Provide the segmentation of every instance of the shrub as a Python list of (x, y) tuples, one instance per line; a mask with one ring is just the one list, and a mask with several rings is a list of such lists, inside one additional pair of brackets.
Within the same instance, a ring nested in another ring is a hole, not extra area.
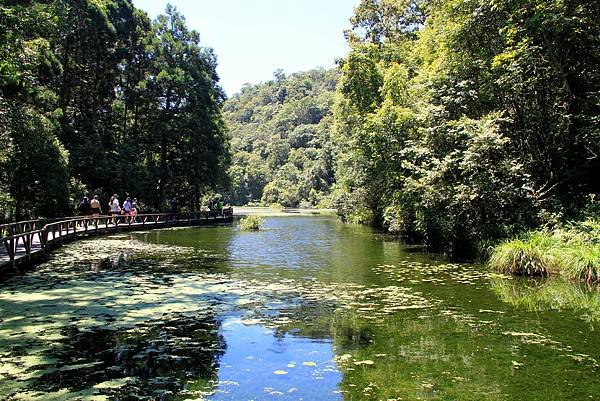
[(242, 230), (259, 230), (264, 223), (264, 219), (262, 217), (255, 215), (250, 215), (240, 220), (240, 226)]

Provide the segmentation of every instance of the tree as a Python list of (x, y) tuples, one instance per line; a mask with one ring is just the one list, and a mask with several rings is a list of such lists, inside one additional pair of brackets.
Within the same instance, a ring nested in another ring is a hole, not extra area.
[(201, 191), (227, 185), (226, 166), (229, 162), (228, 145), (221, 113), (224, 96), (218, 84), (216, 57), (211, 49), (200, 47), (198, 33), (188, 29), (182, 16), (172, 7), (154, 23), (129, 0), (66, 0), (57, 2), (37, 1), (23, 2), (7, 1), (0, 6), (0, 100), (1, 141), (8, 145), (0, 150), (0, 206), (3, 215), (22, 217), (49, 216), (72, 213), (75, 200), (64, 197), (71, 191), (76, 199), (92, 191), (104, 198), (115, 192), (135, 194), (149, 210), (163, 207), (167, 196), (180, 195), (182, 204), (193, 209), (198, 206)]
[(531, 3), (446, 0), (425, 2), (363, 0), (357, 8), (348, 37), (352, 52), (342, 61), (334, 123), (336, 142), (345, 144), (336, 148), (336, 187), (334, 194), (342, 219), (379, 224), (410, 239), (423, 241), (432, 247), (459, 256), (472, 255), (480, 244), (499, 239), (544, 222), (543, 215), (566, 216), (578, 212), (588, 193), (600, 190), (591, 171), (597, 170), (600, 141), (598, 137), (598, 99), (600, 76), (596, 68), (599, 42), (598, 4), (585, 1), (539, 1)]
[(231, 192), (232, 200), (237, 204), (260, 201), (264, 204), (278, 203), (289, 207), (327, 205), (333, 182), (333, 158), (331, 135), (333, 94), (337, 81), (337, 71), (317, 69), (285, 76), (276, 72), (274, 81), (243, 88), (241, 93), (234, 96), (225, 103), (225, 117), (230, 133), (233, 157), (229, 172), (232, 181)]

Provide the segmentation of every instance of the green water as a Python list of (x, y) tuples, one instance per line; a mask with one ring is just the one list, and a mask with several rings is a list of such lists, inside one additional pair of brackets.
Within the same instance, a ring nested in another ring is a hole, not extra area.
[(326, 217), (269, 217), (262, 232), (245, 232), (233, 227), (208, 227), (153, 231), (86, 240), (63, 247), (35, 271), (0, 282), (0, 399), (13, 400), (307, 400), (600, 400), (600, 336), (595, 332), (600, 316), (600, 293), (597, 288), (556, 280), (523, 280), (491, 274), (483, 266), (448, 263), (365, 227), (345, 225)]

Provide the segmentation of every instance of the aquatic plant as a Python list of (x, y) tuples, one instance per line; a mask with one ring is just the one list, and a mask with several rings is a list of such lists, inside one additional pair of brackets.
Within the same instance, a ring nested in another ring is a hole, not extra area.
[(264, 223), (264, 219), (262, 217), (255, 215), (250, 215), (240, 220), (240, 228), (243, 230), (259, 230)]
[(566, 276), (588, 282), (596, 282), (600, 281), (600, 246), (597, 245), (593, 246), (580, 245), (575, 247), (564, 249), (561, 253), (560, 261), (563, 266), (563, 270)]
[(492, 269), (509, 274), (535, 276), (557, 273), (569, 278), (591, 282), (600, 282), (600, 221), (592, 219), (582, 221), (557, 228), (552, 231), (542, 230), (531, 233), (522, 239), (516, 239), (503, 242), (494, 248), (490, 261)]
[(557, 263), (555, 255), (549, 251), (552, 246), (552, 237), (544, 232), (537, 232), (524, 239), (518, 239), (506, 241), (497, 246), (494, 250), (490, 260), (490, 265), (495, 270), (507, 274), (534, 276), (544, 276), (556, 269)]

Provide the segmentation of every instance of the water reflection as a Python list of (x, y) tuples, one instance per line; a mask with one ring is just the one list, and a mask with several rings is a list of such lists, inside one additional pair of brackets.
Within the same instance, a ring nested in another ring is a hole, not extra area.
[(406, 247), (387, 236), (325, 217), (267, 218), (265, 231), (247, 232), (228, 227), (162, 230), (83, 241), (63, 247), (50, 261), (29, 274), (0, 283), (0, 399), (104, 399), (317, 400), (541, 400), (593, 399), (600, 391), (600, 339), (593, 330), (600, 312), (598, 290), (559, 281), (513, 280), (489, 273), (483, 266), (449, 263)]
[(265, 400), (269, 399), (282, 400), (329, 400), (334, 401), (343, 399), (336, 384), (341, 381), (341, 375), (333, 359), (334, 358), (331, 340), (317, 341), (310, 338), (278, 331), (255, 324), (248, 324), (237, 318), (230, 318), (223, 323), (222, 333), (228, 346), (227, 353), (222, 357), (219, 373), (219, 383), (214, 394), (209, 399), (214, 401)]
[(72, 392), (93, 388), (97, 389), (96, 394), (113, 396), (119, 399), (129, 399), (136, 395), (143, 395), (158, 400), (167, 399), (170, 394), (179, 393), (188, 388), (188, 382), (205, 383), (215, 379), (220, 357), (225, 351), (225, 343), (218, 333), (218, 322), (211, 316), (188, 316), (175, 314), (158, 320), (149, 321), (127, 330), (120, 330), (114, 327), (94, 327), (83, 329), (73, 325), (66, 326), (60, 331), (64, 337), (48, 355), (54, 362), (45, 365), (41, 375), (33, 380), (26, 390), (54, 392), (67, 388)]
[(529, 311), (566, 310), (578, 311), (583, 319), (592, 323), (600, 321), (600, 287), (584, 283), (574, 282), (554, 277), (552, 278), (527, 280), (516, 278), (497, 278), (491, 281), (491, 289), (504, 301), (515, 307)]

